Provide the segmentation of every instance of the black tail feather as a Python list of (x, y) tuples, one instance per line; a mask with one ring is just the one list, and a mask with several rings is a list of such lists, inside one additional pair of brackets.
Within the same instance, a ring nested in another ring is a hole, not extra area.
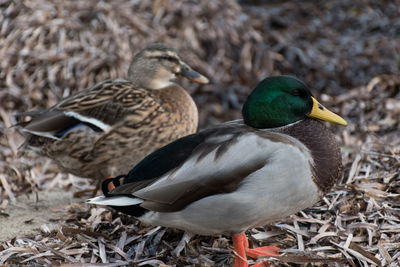
[[(111, 194), (109, 193), (113, 191), (108, 188), (112, 187), (110, 188), (116, 188), (121, 185), (122, 181), (128, 176), (125, 175), (121, 175), (114, 178), (106, 179), (102, 184), (102, 188), (103, 194), (107, 197), (112, 197), (116, 195)], [(134, 205), (130, 206), (108, 206), (118, 211), (132, 216), (139, 217), (143, 215), (146, 211), (147, 210), (143, 208), (139, 205)], [(131, 195), (127, 195), (125, 196), (134, 197)], [(113, 184), (110, 186), (111, 182)]]
[(102, 191), (105, 196), (108, 197), (112, 196), (113, 195), (108, 192), (113, 191), (109, 189), (110, 187), (110, 183), (112, 183), (112, 185), (111, 187), (115, 188), (121, 185), (121, 179), (125, 178), (127, 176), (125, 175), (120, 175), (116, 177), (104, 180), (102, 184)]

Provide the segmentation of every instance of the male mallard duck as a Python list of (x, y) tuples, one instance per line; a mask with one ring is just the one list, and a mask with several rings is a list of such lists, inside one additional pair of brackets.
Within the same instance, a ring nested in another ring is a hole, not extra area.
[(107, 80), (63, 100), (48, 110), (24, 113), (34, 117), (29, 123), (24, 123), (23, 130), (29, 133), (24, 146), (51, 158), (63, 169), (78, 176), (90, 178), (105, 178), (128, 172), (131, 166), (137, 163), (147, 155), (160, 147), (186, 135), (196, 132), (198, 123), (198, 113), (195, 103), (187, 92), (180, 86), (171, 81), (176, 77), (183, 77), (195, 82), (204, 84), (208, 83), (208, 79), (191, 69), (179, 56), (176, 50), (165, 44), (152, 44), (140, 51), (133, 59), (128, 71), (128, 80), (119, 79), (113, 80)]
[(313, 98), (310, 91), (304, 83), (290, 76), (277, 76), (263, 79), (246, 100), (242, 112), (244, 119), (225, 123), (179, 139), (159, 149), (146, 157), (126, 175), (103, 181), (103, 196), (91, 199), (89, 203), (108, 205), (119, 211), (137, 217), (140, 221), (150, 224), (182, 229), (196, 234), (209, 235), (225, 233), (232, 235), (236, 253), (235, 266), (248, 266), (245, 256), (255, 257), (262, 255), (277, 255), (279, 248), (269, 247), (248, 249), (247, 239), (244, 233), (247, 229), (262, 225), (289, 215), (311, 206), (321, 198), (334, 184), (340, 175), (342, 166), (340, 149), (334, 135), (319, 120), (348, 125), (342, 118), (326, 109)]

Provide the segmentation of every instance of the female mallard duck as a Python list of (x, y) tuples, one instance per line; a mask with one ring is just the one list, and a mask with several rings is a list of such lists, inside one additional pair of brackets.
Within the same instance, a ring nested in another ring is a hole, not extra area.
[(33, 113), (24, 113), (33, 116), (32, 120), (24, 124), (23, 130), (29, 133), (24, 146), (51, 158), (63, 169), (78, 176), (98, 179), (115, 176), (129, 171), (129, 167), (137, 163), (147, 155), (160, 147), (186, 135), (196, 132), (198, 121), (198, 113), (195, 103), (187, 92), (180, 86), (171, 81), (176, 77), (183, 77), (198, 83), (208, 83), (208, 79), (191, 69), (179, 56), (176, 50), (165, 44), (152, 44), (140, 51), (133, 59), (128, 71), (128, 80), (107, 80), (63, 100), (50, 109)]
[(260, 83), (247, 99), (242, 111), (244, 119), (225, 123), (176, 140), (147, 156), (126, 175), (103, 181), (103, 196), (91, 199), (89, 203), (108, 205), (119, 211), (132, 215), (146, 223), (182, 229), (193, 233), (206, 235), (219, 234), (232, 234), (234, 246), (236, 251), (235, 266), (248, 266), (245, 256), (255, 257), (262, 255), (277, 255), (278, 249), (273, 247), (249, 249), (244, 231), (290, 215), (314, 204), (334, 185), (341, 172), (341, 152), (334, 135), (319, 120), (348, 125), (342, 118), (328, 110), (316, 101), (305, 84), (290, 76), (268, 77)]

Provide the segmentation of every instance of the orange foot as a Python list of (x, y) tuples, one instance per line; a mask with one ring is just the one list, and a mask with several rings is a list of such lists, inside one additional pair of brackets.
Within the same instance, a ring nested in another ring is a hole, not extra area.
[[(232, 238), (235, 252), (236, 252), (234, 267), (248, 267), (247, 256), (253, 258), (257, 258), (260, 256), (279, 256), (279, 248), (275, 247), (268, 246), (251, 249), (248, 248), (248, 241), (245, 232), (237, 235), (232, 235)], [(261, 267), (263, 266), (268, 267), (270, 263), (266, 262), (261, 262), (251, 266), (254, 267)]]

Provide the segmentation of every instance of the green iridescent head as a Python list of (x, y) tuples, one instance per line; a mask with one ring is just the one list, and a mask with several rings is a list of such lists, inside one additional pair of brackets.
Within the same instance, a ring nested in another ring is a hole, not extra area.
[(242, 110), (244, 121), (247, 125), (257, 128), (269, 128), (280, 127), (305, 119), (307, 116), (343, 125), (348, 125), (343, 119), (328, 110), (320, 104), (313, 98), (309, 89), (302, 81), (290, 76), (275, 76), (267, 78), (260, 82), (247, 99)]

